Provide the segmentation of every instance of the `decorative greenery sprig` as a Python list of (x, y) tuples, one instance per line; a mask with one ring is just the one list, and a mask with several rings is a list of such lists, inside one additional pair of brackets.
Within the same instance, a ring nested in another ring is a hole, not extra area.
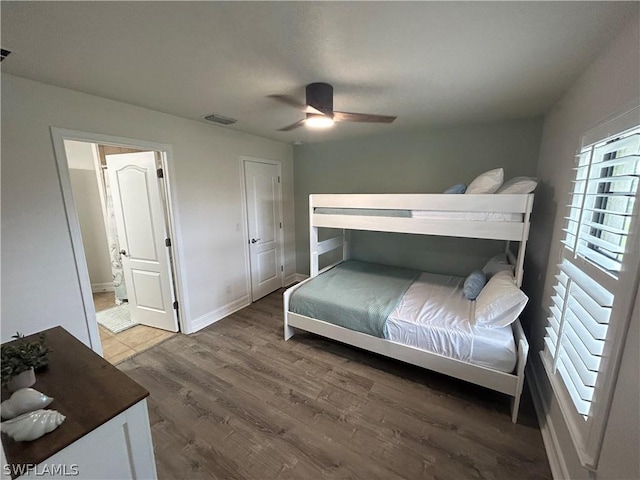
[[(1, 350), (1, 380), (4, 387), (13, 377), (32, 368), (35, 370), (41, 369), (47, 366), (49, 361), (48, 355), (51, 349), (45, 345), (45, 335), (41, 334), (37, 340), (29, 342), (23, 340), (6, 345), (2, 345)], [(20, 340), (25, 336), (17, 332), (17, 334), (11, 337)]]

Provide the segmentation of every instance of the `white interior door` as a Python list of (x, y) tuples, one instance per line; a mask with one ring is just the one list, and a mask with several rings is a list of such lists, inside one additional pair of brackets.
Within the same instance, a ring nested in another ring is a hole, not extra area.
[(281, 225), (280, 212), (280, 203), (281, 199), (279, 177), (279, 166), (275, 164), (245, 160), (244, 165), (246, 191), (251, 277), (252, 297), (254, 301), (282, 287), (282, 272), (280, 234)]
[(165, 244), (166, 226), (163, 206), (160, 193), (154, 152), (106, 155), (108, 174), (113, 200), (113, 205), (120, 243), (123, 267), (132, 319), (138, 323), (175, 332), (178, 331), (177, 315), (173, 307), (174, 299), (168, 249)]

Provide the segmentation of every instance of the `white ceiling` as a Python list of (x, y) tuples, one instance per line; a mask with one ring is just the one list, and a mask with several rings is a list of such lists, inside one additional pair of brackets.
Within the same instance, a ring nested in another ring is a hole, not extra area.
[[(213, 112), (238, 119), (237, 124), (228, 128), (287, 142), (314, 142), (415, 128), (526, 117), (543, 114), (628, 21), (638, 21), (638, 2), (74, 2), (1, 2), (2, 19), (1, 46), (13, 52), (1, 65), (4, 72), (192, 119)], [(266, 97), (271, 94), (289, 94), (303, 100), (305, 84), (319, 81), (331, 83), (335, 87), (334, 108), (338, 110), (399, 116), (392, 125), (340, 124), (324, 133), (303, 128), (290, 132), (276, 131), (301, 118), (301, 112)]]

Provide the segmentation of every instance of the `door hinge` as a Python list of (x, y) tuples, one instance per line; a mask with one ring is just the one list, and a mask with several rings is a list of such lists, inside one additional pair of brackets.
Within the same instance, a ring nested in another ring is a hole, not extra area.
[(282, 229), (282, 222), (280, 222), (279, 225), (280, 229)]
[(280, 183), (280, 176), (278, 176), (277, 179), (278, 179), (278, 183)]
[(284, 267), (282, 265), (281, 267), (281, 271), (283, 272), (284, 271)]
[(171, 241), (171, 239), (170, 238), (166, 238), (165, 241), (165, 245), (166, 247), (170, 247), (172, 246)]
[(178, 310), (179, 306), (178, 302), (177, 300), (173, 302), (173, 308), (174, 310)]
[(164, 178), (163, 170), (162, 168), (158, 168), (157, 171), (157, 177), (160, 178)]

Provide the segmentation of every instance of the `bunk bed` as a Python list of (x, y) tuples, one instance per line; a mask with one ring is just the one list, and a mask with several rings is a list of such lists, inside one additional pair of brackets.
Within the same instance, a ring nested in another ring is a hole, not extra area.
[[(516, 424), (529, 346), (518, 318), (511, 324), (514, 360), (511, 364), (476, 361), (463, 354), (451, 354), (445, 346), (437, 353), (420, 348), (416, 342), (401, 342), (385, 338), (381, 333), (353, 326), (359, 315), (365, 315), (373, 310), (385, 308), (383, 298), (380, 305), (367, 307), (369, 312), (357, 312), (357, 304), (347, 315), (352, 323), (322, 320), (322, 305), (311, 306), (308, 315), (297, 313), (291, 307), (292, 296), (314, 279), (336, 289), (331, 295), (339, 296), (340, 289), (349, 292), (348, 284), (339, 283), (374, 268), (349, 260), (349, 230), (360, 230), (457, 237), (504, 240), (506, 257), (513, 268), (513, 280), (519, 288), (522, 282), (524, 258), (529, 231), (534, 194), (486, 194), (464, 195), (426, 194), (313, 194), (309, 198), (310, 238), (310, 278), (291, 287), (284, 293), (284, 338), (288, 341), (294, 334), (296, 328), (460, 379), (512, 396), (512, 421)], [(378, 292), (392, 292), (394, 282), (399, 282), (398, 291), (403, 292), (403, 300), (395, 307), (391, 316), (395, 318), (404, 301), (404, 296), (415, 295), (435, 295), (428, 282), (445, 285), (444, 297), (457, 296), (452, 293), (461, 287), (461, 279), (424, 273), (407, 271), (393, 267), (374, 267), (385, 270), (382, 274), (394, 279)], [(337, 229), (340, 234), (325, 240), (319, 241), (319, 228)], [(320, 257), (333, 252), (337, 261), (321, 269)], [(467, 304), (457, 303), (453, 308), (463, 309), (476, 303), (467, 300)], [(487, 339), (486, 344), (505, 343), (504, 338)], [(511, 247), (512, 242), (517, 242), (515, 253)], [(475, 314), (472, 309), (469, 314), (470, 322)], [(330, 310), (332, 306), (328, 304), (323, 307)], [(389, 315), (390, 308), (382, 314)]]

